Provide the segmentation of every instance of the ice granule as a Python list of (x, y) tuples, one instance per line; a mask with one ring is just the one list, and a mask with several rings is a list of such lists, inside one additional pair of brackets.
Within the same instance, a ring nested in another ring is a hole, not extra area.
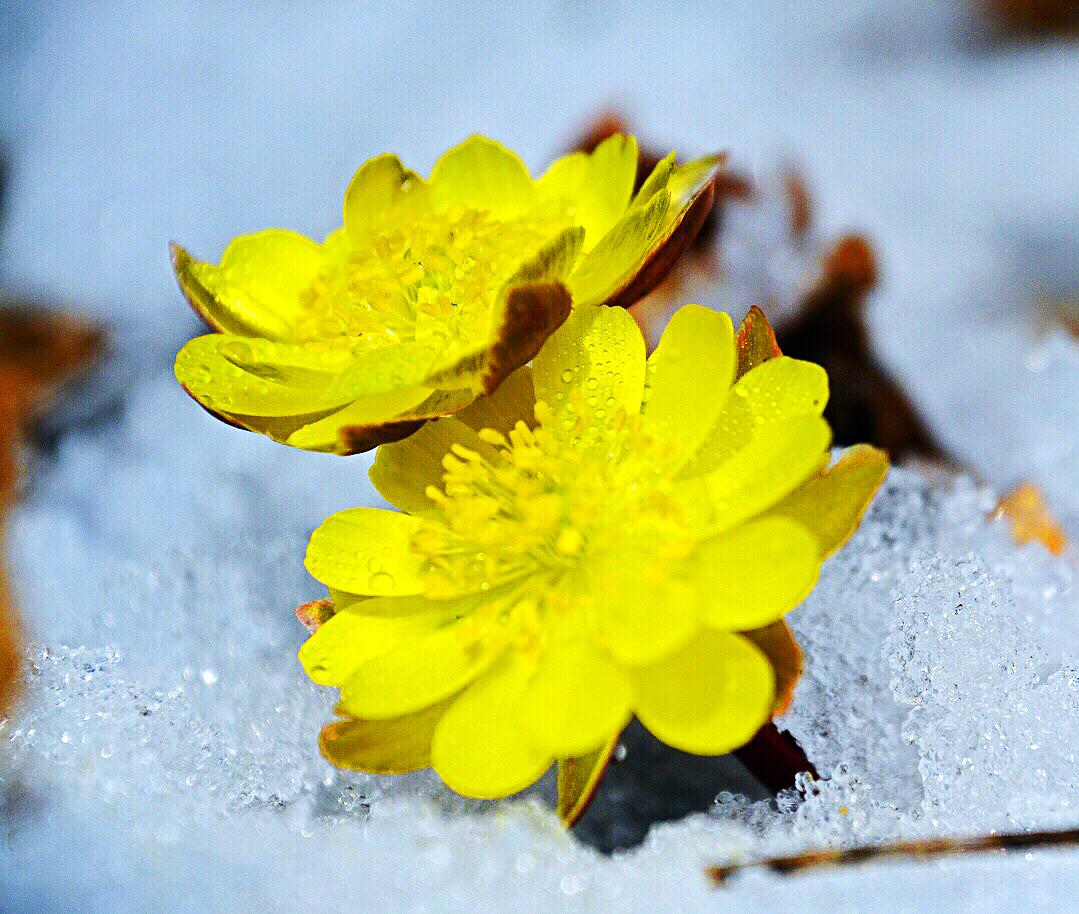
[(984, 559), (974, 554), (956, 559), (933, 555), (913, 557), (909, 585), (897, 598), (896, 621), (886, 647), (896, 674), (891, 685), (897, 701), (909, 707), (902, 736), (918, 749), (920, 773), (925, 792), (922, 807), (935, 826), (963, 831), (1025, 829), (1054, 822), (1075, 824), (1075, 797), (1079, 795), (1079, 697), (1074, 662), (1066, 655), (1053, 664), (1035, 638), (1034, 618), (1022, 612), (1002, 568), (990, 573)]

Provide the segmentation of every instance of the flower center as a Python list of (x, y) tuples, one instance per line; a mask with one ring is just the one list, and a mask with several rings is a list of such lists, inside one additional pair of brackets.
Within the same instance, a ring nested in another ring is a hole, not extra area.
[(531, 218), (501, 221), (482, 211), (455, 206), (442, 213), (427, 213), (409, 222), (390, 221), (364, 244), (353, 247), (322, 270), (301, 298), (308, 314), (296, 329), (302, 338), (321, 339), (340, 336), (363, 337), (369, 342), (413, 340), (435, 344), (467, 342), (487, 332), (490, 314), (499, 289), (520, 264), (531, 257), (566, 224), (564, 220)]
[[(457, 444), (443, 460), (445, 486), (426, 490), (444, 520), (414, 536), (412, 547), (427, 559), (426, 595), (438, 599), (534, 580), (537, 591), (574, 588), (589, 560), (619, 551), (680, 552), (696, 538), (695, 518), (680, 489), (664, 468), (669, 447), (642, 431), (639, 415), (627, 416), (622, 411), (604, 423), (604, 437), (593, 447), (581, 447), (571, 430), (562, 429), (549, 406), (542, 401), (535, 404), (536, 427), (520, 422), (506, 435), (487, 428), (479, 436), (494, 451), (482, 454)], [(580, 416), (590, 412), (582, 402)]]

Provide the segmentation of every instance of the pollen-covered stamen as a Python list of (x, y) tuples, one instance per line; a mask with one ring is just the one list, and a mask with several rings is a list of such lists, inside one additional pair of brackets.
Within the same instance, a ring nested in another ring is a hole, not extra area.
[(679, 500), (672, 495), (674, 483), (661, 472), (668, 443), (658, 442), (642, 431), (640, 417), (619, 411), (602, 424), (606, 438), (602, 448), (583, 450), (572, 438), (576, 422), (588, 422), (588, 405), (580, 404), (581, 412), (568, 430), (546, 402), (535, 404), (535, 425), (520, 421), (506, 433), (486, 428), (478, 436), (496, 452), (493, 457), (456, 443), (443, 459), (443, 488), (429, 487), (426, 493), (442, 514), (443, 524), (414, 538), (413, 548), (427, 558), (427, 589), (430, 596), (444, 597), (459, 593), (493, 589), (515, 579), (533, 578), (548, 584), (571, 573), (594, 550), (618, 549), (618, 541), (629, 539), (670, 543), (672, 531), (679, 542), (690, 536)]
[(301, 337), (353, 336), (436, 342), (466, 341), (485, 331), (500, 284), (565, 226), (563, 219), (533, 218), (499, 221), (483, 211), (455, 206), (442, 213), (428, 213), (408, 223), (390, 222), (364, 244), (351, 249), (322, 270), (302, 298), (308, 314), (296, 329)]

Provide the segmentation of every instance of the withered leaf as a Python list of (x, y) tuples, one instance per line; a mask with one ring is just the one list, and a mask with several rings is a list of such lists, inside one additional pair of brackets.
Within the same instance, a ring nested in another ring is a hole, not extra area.
[[(4, 522), (16, 492), (19, 442), (35, 419), (39, 418), (59, 388), (87, 369), (100, 352), (102, 341), (100, 330), (67, 314), (36, 309), (0, 298), (0, 523)], [(14, 609), (6, 580), (0, 569), (0, 715), (8, 708), (15, 692), (19, 666), (19, 641)]]
[(588, 755), (560, 760), (557, 767), (557, 812), (560, 820), (567, 829), (572, 826), (584, 815), (596, 792), (618, 743), (619, 736), (616, 734), (609, 742)]
[(330, 599), (319, 599), (302, 604), (296, 608), (295, 613), (298, 620), (312, 634), (335, 614), (334, 602)]
[(1027, 483), (1018, 486), (1001, 498), (991, 516), (1009, 522), (1013, 539), (1020, 544), (1039, 542), (1053, 555), (1061, 555), (1069, 543), (1063, 528), (1052, 513), (1041, 490), (1033, 484)]
[(1072, 0), (976, 0), (995, 24), (1005, 32), (1021, 35), (1045, 35), (1050, 34), (1079, 35), (1079, 4)]
[(853, 234), (840, 239), (824, 258), (818, 280), (799, 305), (794, 317), (777, 328), (777, 335), (785, 355), (818, 363), (828, 372), (831, 395), (824, 415), (833, 429), (836, 444), (868, 443), (885, 449), (894, 460), (916, 455), (936, 460), (943, 459), (944, 453), (911, 404), (879, 364), (871, 348), (865, 321), (865, 299), (878, 280), (876, 257), (868, 240)]
[(773, 668), (776, 679), (776, 692), (772, 716), (779, 716), (786, 712), (793, 698), (795, 687), (803, 669), (804, 655), (789, 626), (783, 619), (764, 627), (740, 633), (754, 643), (767, 657)]
[(735, 376), (737, 380), (762, 363), (783, 354), (777, 342), (775, 332), (760, 308), (754, 304), (740, 325), (736, 335), (736, 343), (738, 362)]

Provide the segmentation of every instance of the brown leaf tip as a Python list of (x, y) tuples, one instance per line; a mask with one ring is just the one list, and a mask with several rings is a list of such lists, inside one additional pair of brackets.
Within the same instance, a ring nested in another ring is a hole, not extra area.
[(296, 608), (295, 613), (298, 620), (312, 634), (335, 614), (335, 609), (333, 601), (329, 599), (319, 599), (302, 604)]
[(879, 278), (876, 255), (867, 239), (858, 235), (849, 235), (840, 239), (835, 245), (825, 259), (824, 270), (827, 277), (850, 288), (853, 295), (866, 293), (877, 284)]
[(1035, 485), (1027, 483), (1015, 488), (1000, 499), (990, 517), (1008, 520), (1013, 539), (1021, 545), (1039, 541), (1052, 555), (1060, 556), (1069, 544), (1063, 528), (1053, 514), (1041, 490)]

